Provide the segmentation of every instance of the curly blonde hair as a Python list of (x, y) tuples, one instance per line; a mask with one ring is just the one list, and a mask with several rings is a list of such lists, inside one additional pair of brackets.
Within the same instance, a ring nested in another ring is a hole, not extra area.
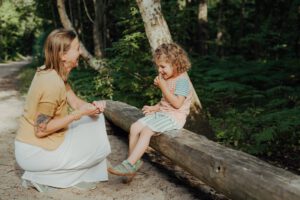
[(160, 60), (163, 59), (167, 62), (171, 63), (172, 66), (177, 73), (182, 73), (187, 71), (191, 68), (191, 64), (187, 55), (187, 54), (178, 44), (174, 43), (164, 43), (162, 44), (156, 48), (153, 54), (153, 62), (156, 63)]

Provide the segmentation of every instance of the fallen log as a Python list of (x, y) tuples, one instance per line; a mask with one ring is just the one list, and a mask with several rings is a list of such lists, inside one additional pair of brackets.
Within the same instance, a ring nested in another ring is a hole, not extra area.
[[(209, 140), (205, 137), (183, 129), (181, 130), (171, 131), (177, 135), (176, 137), (164, 134), (151, 138), (150, 146), (173, 161), (173, 162), (218, 191), (233, 199), (259, 199), (282, 200), (300, 200), (300, 176), (294, 174), (282, 169), (271, 165), (255, 157), (245, 153), (225, 147), (215, 142)], [(104, 113), (106, 118), (117, 126), (128, 132), (132, 123), (143, 116), (142, 112), (137, 108), (121, 102), (111, 101), (107, 101), (106, 109)]]

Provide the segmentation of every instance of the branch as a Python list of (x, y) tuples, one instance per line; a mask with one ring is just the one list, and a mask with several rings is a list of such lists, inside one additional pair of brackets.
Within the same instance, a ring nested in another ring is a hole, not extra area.
[(83, 0), (84, 8), (85, 8), (85, 12), (88, 18), (91, 22), (93, 25), (94, 23), (94, 22), (90, 16), (88, 12), (88, 11), (85, 0)]
[[(97, 71), (101, 71), (100, 72), (105, 68), (107, 67), (107, 62), (103, 59), (97, 59), (91, 54), (87, 50), (82, 42), (80, 42), (81, 49), (83, 58), (88, 64), (90, 66)], [(64, 1), (65, 0), (57, 0), (57, 5), (58, 11), (60, 18), (62, 24), (64, 28), (74, 30), (72, 31), (76, 32), (66, 12)]]

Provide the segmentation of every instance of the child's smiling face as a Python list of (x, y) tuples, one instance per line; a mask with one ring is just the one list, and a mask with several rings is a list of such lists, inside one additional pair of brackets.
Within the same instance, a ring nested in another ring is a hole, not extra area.
[(162, 78), (166, 80), (173, 77), (174, 75), (174, 71), (172, 66), (171, 63), (163, 61), (164, 60), (159, 60), (156, 62), (156, 66), (157, 64), (159, 74), (163, 77)]

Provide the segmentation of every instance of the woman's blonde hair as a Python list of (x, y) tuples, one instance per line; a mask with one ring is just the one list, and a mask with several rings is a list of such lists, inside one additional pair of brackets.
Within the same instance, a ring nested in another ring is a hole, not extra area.
[(75, 32), (71, 30), (65, 29), (56, 29), (49, 34), (47, 38), (44, 46), (45, 60), (45, 66), (43, 70), (53, 69), (61, 76), (64, 81), (66, 81), (67, 76), (67, 72), (64, 68), (61, 58), (61, 56), (69, 50), (72, 42), (77, 36)]
[(167, 62), (171, 63), (172, 66), (177, 73), (182, 73), (189, 70), (191, 68), (191, 64), (188, 57), (186, 53), (178, 44), (174, 43), (164, 43), (162, 44), (156, 48), (153, 54), (153, 59), (154, 63), (157, 63), (160, 59), (164, 59)]

